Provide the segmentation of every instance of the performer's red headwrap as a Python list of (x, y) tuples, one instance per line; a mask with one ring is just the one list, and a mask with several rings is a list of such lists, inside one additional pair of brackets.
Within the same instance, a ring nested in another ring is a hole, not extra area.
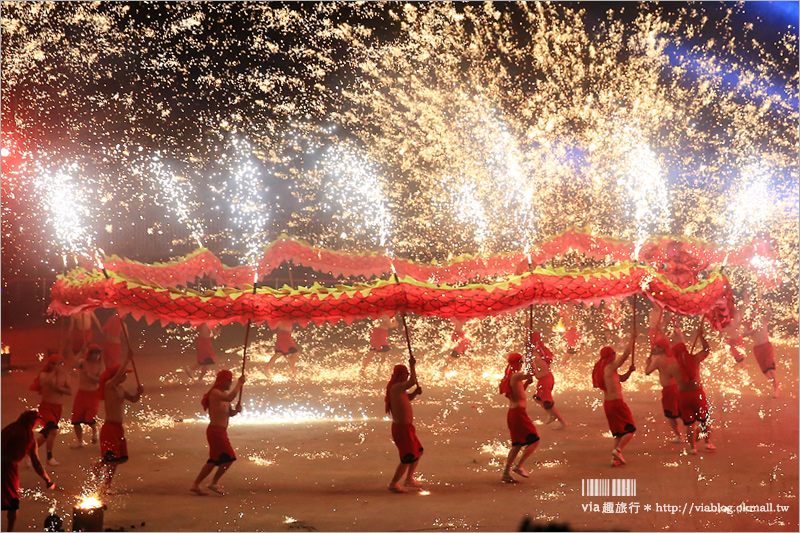
[(684, 343), (680, 342), (672, 346), (671, 350), (675, 355), (680, 367), (682, 379), (686, 382), (694, 381), (696, 377), (695, 370), (697, 365), (694, 354), (690, 353)]
[(600, 358), (595, 365), (592, 372), (592, 382), (594, 387), (606, 391), (606, 386), (604, 378), (604, 371), (608, 364), (614, 360), (616, 353), (610, 346), (602, 347), (600, 354)]
[(119, 336), (122, 330), (122, 322), (120, 318), (117, 313), (114, 313), (106, 322), (103, 327), (103, 330), (107, 332), (110, 336), (115, 337)]
[(522, 368), (523, 356), (518, 353), (510, 353), (508, 356), (508, 363), (503, 377), (499, 385), (499, 393), (507, 396), (505, 397), (510, 397), (511, 392), (510, 383), (511, 376)]
[(657, 340), (654, 344), (654, 348), (659, 347), (663, 349), (666, 355), (670, 355), (672, 352), (672, 347), (669, 342), (666, 338), (662, 337)]
[(39, 374), (42, 372), (52, 372), (56, 364), (64, 362), (64, 358), (58, 354), (51, 354), (48, 358), (46, 363), (29, 388), (29, 390), (41, 393), (42, 391), (41, 385), (39, 379)]
[(385, 404), (385, 412), (388, 413), (390, 412), (389, 394), (390, 389), (394, 384), (408, 380), (409, 375), (409, 371), (405, 365), (399, 364), (394, 367), (392, 376), (386, 387)]
[(227, 390), (226, 384), (231, 381), (232, 381), (233, 377), (232, 372), (228, 370), (220, 370), (217, 375), (214, 383), (210, 390), (205, 394), (201, 400), (201, 405), (203, 406), (204, 410), (208, 410), (209, 404), (209, 397), (211, 390), (216, 389)]
[(552, 364), (554, 356), (551, 350), (543, 343), (540, 332), (536, 331), (532, 332), (531, 331), (530, 340), (532, 347), (537, 350), (540, 355), (548, 364)]

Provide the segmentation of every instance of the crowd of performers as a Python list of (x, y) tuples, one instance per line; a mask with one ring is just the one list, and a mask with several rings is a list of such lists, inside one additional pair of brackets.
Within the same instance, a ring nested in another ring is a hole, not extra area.
[[(27, 459), (49, 489), (56, 487), (39, 458), (38, 448), (45, 444), (47, 466), (60, 466), (53, 453), (64, 403), (73, 394), (68, 363), (79, 376), (71, 417), (75, 433), (75, 448), (84, 446), (84, 426), (89, 427), (91, 444), (99, 443), (100, 455), (92, 467), (102, 493), (114, 494), (112, 483), (117, 467), (129, 459), (124, 426), (124, 402), (138, 403), (144, 391), (137, 374), (134, 394), (123, 386), (135, 365), (129, 341), (125, 352), (122, 339), (129, 336), (123, 318), (115, 312), (102, 327), (92, 311), (71, 317), (68, 339), (72, 349), (49, 355), (30, 388), (42, 395), (38, 411), (26, 411), (2, 430), (2, 509), (8, 512), (8, 531), (13, 529), (19, 503), (19, 464)], [(684, 443), (686, 454), (697, 454), (697, 443), (704, 440), (706, 450), (713, 450), (708, 403), (700, 377), (700, 365), (710, 352), (702, 323), (693, 341), (686, 340), (676, 318), (655, 305), (650, 315), (648, 336), (650, 349), (644, 372), (648, 375), (656, 371), (661, 385), (663, 412), (674, 434), (671, 443)], [(554, 378), (550, 368), (555, 356), (532, 327), (522, 353), (508, 353), (505, 372), (498, 391), (509, 399), (507, 421), (511, 444), (500, 481), (513, 484), (530, 475), (523, 465), (540, 443), (540, 437), (527, 412), (526, 390), (536, 379), (536, 389), (532, 397), (548, 414), (547, 422), (567, 426), (553, 399)], [(237, 458), (226, 433), (230, 417), (240, 412), (244, 374), (235, 381), (231, 370), (219, 370), (211, 388), (201, 399), (202, 408), (210, 413), (207, 434), (209, 457), (189, 490), (196, 495), (226, 494), (218, 482)], [(391, 433), (401, 460), (387, 488), (398, 493), (421, 489), (415, 473), (424, 449), (415, 432), (411, 402), (422, 393), (416, 374), (416, 362), (412, 354), (407, 365), (396, 365), (386, 386), (385, 409), (392, 419)], [(603, 407), (614, 442), (610, 464), (620, 467), (626, 463), (622, 451), (636, 433), (636, 423), (624, 399), (622, 385), (635, 369), (633, 361), (624, 373), (619, 373), (633, 351), (636, 334), (635, 324), (621, 354), (612, 346), (617, 343), (613, 335), (608, 336), (591, 373), (592, 385), (603, 392)], [(729, 350), (738, 366), (744, 361), (743, 335), (749, 336), (754, 342), (753, 356), (772, 385), (775, 398), (779, 391), (773, 352), (769, 339), (769, 312), (745, 296), (742, 314), (737, 310), (724, 333)], [(400, 327), (396, 318), (385, 315), (374, 321), (368, 354), (362, 361), (361, 374), (377, 359), (380, 364), (390, 352), (389, 331)], [(201, 378), (215, 362), (212, 338), (216, 332), (205, 325), (197, 327), (197, 365), (187, 371), (192, 378)], [(462, 320), (454, 319), (449, 354), (440, 371), (460, 359), (475, 367), (468, 355), (472, 345)], [(292, 326), (280, 326), (276, 333), (275, 354), (266, 365), (269, 370), (281, 356), (287, 358), (293, 376), (300, 353), (292, 338)], [(578, 346), (580, 313), (570, 304), (561, 312), (559, 324), (567, 342), (565, 362)], [(623, 312), (618, 301), (605, 307), (603, 324), (610, 330), (621, 326)], [(104, 423), (98, 435), (96, 419), (101, 401), (105, 409)], [(103, 347), (93, 342), (93, 324), (104, 333)], [(205, 491), (201, 484), (217, 468)], [(672, 328), (672, 339), (665, 333)]]

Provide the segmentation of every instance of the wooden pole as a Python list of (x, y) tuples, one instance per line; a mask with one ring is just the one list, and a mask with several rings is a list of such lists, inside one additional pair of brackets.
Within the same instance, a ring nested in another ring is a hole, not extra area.
[[(249, 340), (249, 334), (252, 322), (252, 319), (248, 319), (246, 330), (243, 352), (242, 364), (241, 375), (244, 376), (246, 367), (247, 355), (246, 357)], [(243, 392), (243, 387), (241, 387), (239, 392), (238, 401), (239, 406), (241, 403)], [(257, 282), (254, 282), (252, 295), (255, 296), (257, 287)]]

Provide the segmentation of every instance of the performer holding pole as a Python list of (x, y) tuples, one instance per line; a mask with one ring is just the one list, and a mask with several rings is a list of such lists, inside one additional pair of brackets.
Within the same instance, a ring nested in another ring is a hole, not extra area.
[[(138, 374), (138, 370), (134, 359), (129, 337), (127, 330), (123, 325), (122, 330), (128, 350), (128, 358), (132, 366), (137, 384), (137, 389), (142, 385)], [(111, 278), (110, 277), (99, 254), (97, 254), (96, 259), (101, 270), (107, 280)], [(114, 309), (121, 321), (122, 319), (117, 310)]]

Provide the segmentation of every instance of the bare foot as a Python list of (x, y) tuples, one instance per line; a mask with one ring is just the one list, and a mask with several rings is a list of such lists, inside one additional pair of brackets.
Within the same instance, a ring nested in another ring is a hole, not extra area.
[(199, 487), (194, 487), (194, 486), (190, 488), (190, 492), (194, 493), (200, 496), (206, 496), (210, 494)]
[(222, 495), (227, 495), (226, 491), (220, 486), (211, 484), (207, 486), (208, 489), (216, 493)]
[(70, 449), (79, 449), (83, 447), (84, 446), (83, 442), (77, 442), (71, 445), (70, 444)]
[(518, 480), (514, 479), (510, 474), (504, 473), (501, 478), (501, 482), (505, 483), (510, 484), (518, 483)]
[(613, 458), (623, 464), (627, 464), (623, 457), (621, 452), (622, 451), (617, 448), (615, 448), (612, 452), (612, 454)]
[(405, 493), (409, 492), (398, 484), (397, 483), (388, 485), (388, 489), (390, 492), (397, 493)]
[(521, 466), (517, 466), (512, 469), (512, 471), (524, 478), (529, 478), (530, 476), (528, 472), (523, 468)]
[(421, 490), (422, 486), (422, 484), (417, 481), (418, 480), (412, 479), (410, 480), (406, 480), (404, 484), (404, 487), (410, 488), (416, 490)]

